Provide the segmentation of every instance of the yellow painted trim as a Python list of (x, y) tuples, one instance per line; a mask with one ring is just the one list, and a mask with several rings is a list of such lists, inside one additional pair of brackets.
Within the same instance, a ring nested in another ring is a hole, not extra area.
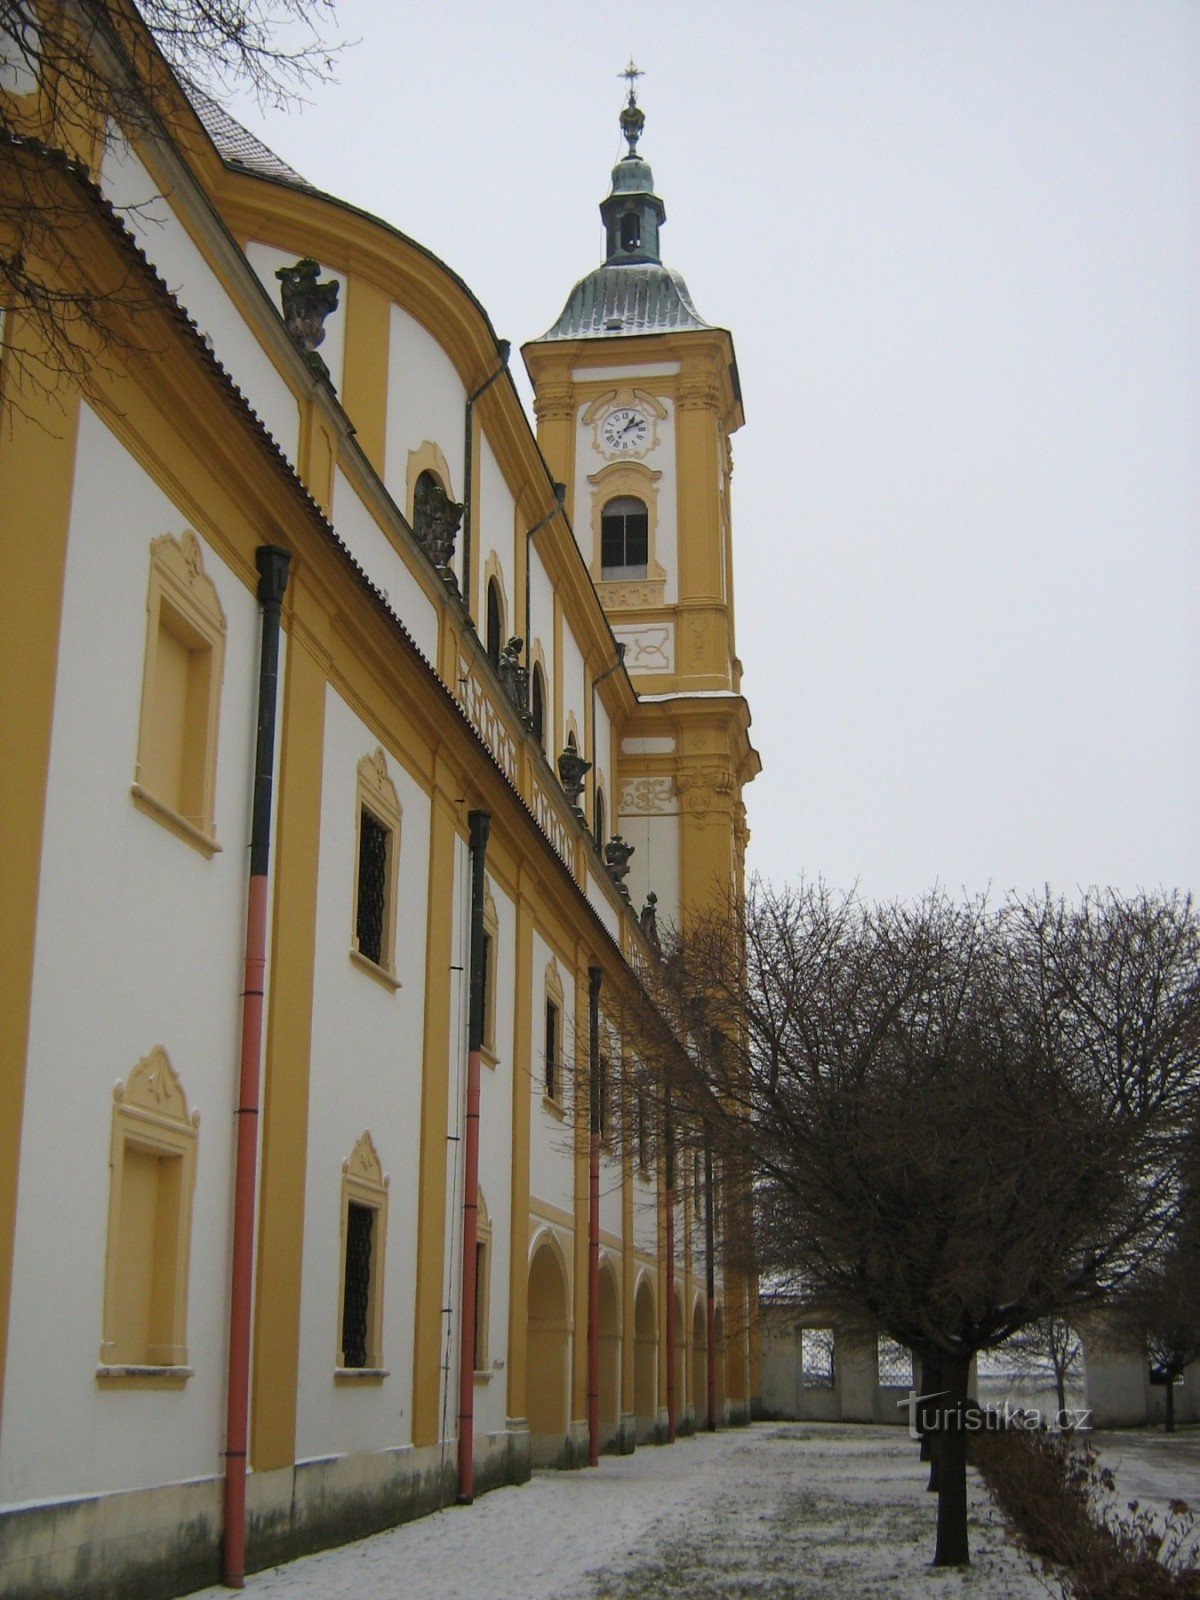
[[(61, 413), (47, 403), (14, 409), (0, 432), (0, 656), (0, 725), (5, 728), (6, 758), (0, 765), (0, 813), (6, 821), (0, 833), (0, 946), (5, 952), (0, 967), (0, 1403), (2, 1407), (11, 1298), (22, 1126), (45, 807), (79, 408), (77, 399), (67, 395)], [(9, 317), (4, 330), (6, 340), (22, 336), (18, 319)]]
[(446, 1196), (446, 1137), (448, 1128), (451, 1022), (451, 986), (447, 979), (453, 960), (452, 921), (459, 825), (454, 796), (460, 791), (451, 773), (440, 764), (431, 813), (427, 913), (424, 1034), (416, 1254), (412, 1414), (414, 1447), (435, 1444), (440, 1437), (445, 1245), (447, 1231)]
[(313, 992), (327, 676), (305, 621), (319, 628), (320, 620), (300, 570), (293, 573), (285, 609), (289, 624), (282, 703), (276, 832), (273, 842), (273, 908), (262, 1114), (262, 1142), (251, 1402), (251, 1462), (257, 1472), (294, 1463), (298, 1384), (301, 1280), (306, 1185)]
[(390, 345), (390, 302), (387, 296), (370, 281), (357, 274), (349, 274), (346, 281), (345, 336), (342, 388), (342, 402), (348, 415), (353, 418), (357, 443), (380, 478), (384, 477)]

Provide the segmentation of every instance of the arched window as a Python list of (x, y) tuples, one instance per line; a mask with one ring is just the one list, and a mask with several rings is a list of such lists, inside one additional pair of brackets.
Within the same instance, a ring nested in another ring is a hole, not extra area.
[(606, 825), (605, 802), (603, 792), (597, 785), (594, 804), (594, 834), (597, 846), (602, 849), (605, 841), (606, 833)]
[(601, 521), (601, 577), (606, 581), (647, 577), (649, 545), (647, 507), (643, 501), (633, 496), (620, 496), (608, 502), (603, 511)]
[(503, 624), (502, 617), (502, 604), (499, 585), (494, 577), (488, 581), (486, 605), (486, 652), (493, 665), (498, 667), (501, 653)]
[(626, 250), (636, 250), (640, 245), (640, 218), (636, 212), (631, 211), (625, 213), (621, 218), (620, 229), (621, 247)]
[(545, 677), (540, 662), (534, 664), (532, 676), (531, 699), (531, 718), (532, 730), (539, 745), (544, 751), (546, 744), (545, 713)]

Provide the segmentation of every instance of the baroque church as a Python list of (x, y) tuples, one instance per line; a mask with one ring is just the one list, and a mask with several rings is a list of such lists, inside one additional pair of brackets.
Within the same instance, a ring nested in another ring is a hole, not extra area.
[(746, 830), (742, 791), (758, 769), (735, 649), (730, 437), (744, 419), (731, 334), (703, 320), (661, 249), (666, 212), (641, 148), (644, 116), (632, 88), (619, 116), (627, 147), (601, 206), (604, 260), (573, 287), (556, 322), (521, 350), (536, 396), (532, 427), (485, 309), (451, 268), (389, 223), (319, 192), (205, 97), (185, 94), (158, 60), (171, 114), (155, 126), (74, 129), (64, 158), (50, 85), (9, 50), (1, 81), (16, 139), (0, 184), (36, 183), (71, 220), (72, 238), (40, 266), (66, 292), (108, 284), (109, 339), (49, 393), (22, 383), (40, 355), (36, 322), (11, 312), (0, 345), (0, 680), (4, 706), (0, 1142), (0, 1596), (24, 1600), (179, 1595), (527, 1478), (535, 1465), (571, 1467), (750, 1419), (758, 1384), (754, 1283), (724, 1265), (721, 1173), (666, 1161), (662, 1098), (621, 1032), (621, 1006), (668, 928), (741, 887)]

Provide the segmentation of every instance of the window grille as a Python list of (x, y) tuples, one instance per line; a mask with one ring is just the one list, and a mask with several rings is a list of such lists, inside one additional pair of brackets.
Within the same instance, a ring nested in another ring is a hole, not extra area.
[(551, 1001), (547, 1001), (545, 1013), (545, 1094), (552, 1099), (556, 1099), (558, 1095), (558, 1027), (559, 1015), (557, 1006)]
[(878, 1371), (878, 1382), (881, 1387), (911, 1389), (914, 1382), (913, 1364), (911, 1351), (886, 1335), (879, 1335), (877, 1349)]
[(608, 503), (601, 516), (601, 558), (602, 578), (646, 577), (649, 556), (648, 515), (645, 503), (633, 497), (623, 497)]
[(832, 1329), (806, 1328), (801, 1331), (802, 1380), (805, 1387), (832, 1388), (835, 1383), (835, 1337)]
[(388, 829), (363, 807), (360, 816), (360, 836), (357, 896), (357, 935), (359, 952), (371, 961), (382, 965), (387, 891), (387, 857)]
[(374, 1210), (351, 1201), (347, 1210), (342, 1330), (343, 1361), (346, 1368), (363, 1368), (368, 1366), (368, 1338)]

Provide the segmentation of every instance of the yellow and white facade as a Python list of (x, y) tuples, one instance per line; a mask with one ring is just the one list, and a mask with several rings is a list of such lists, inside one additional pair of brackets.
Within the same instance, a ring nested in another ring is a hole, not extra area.
[[(279, 669), (252, 1309), (248, 1559), (252, 1569), (453, 1500), (459, 1341), (473, 1339), (476, 1486), (523, 1479), (533, 1463), (586, 1458), (588, 982), (598, 968), (605, 1071), (631, 1073), (612, 1019), (638, 965), (655, 957), (640, 910), (651, 892), (667, 921), (740, 884), (745, 829), (740, 790), (757, 770), (734, 650), (729, 436), (742, 420), (730, 335), (702, 324), (571, 331), (526, 345), (539, 426), (530, 429), (485, 311), (450, 269), (397, 230), (312, 189), (219, 112), (176, 96), (170, 134), (99, 137), (70, 166), (37, 142), (18, 153), (76, 221), (70, 256), (51, 269), (108, 287), (112, 335), (81, 385), (65, 379), (51, 397), (18, 388), (34, 331), (17, 313), (5, 317), (0, 362), (0, 636), (3, 991), (0, 1006), (0, 1596), (177, 1594), (216, 1579), (224, 1463), (235, 1130), (260, 629), (254, 553), (267, 543), (290, 552)], [(665, 1190), (655, 1133), (615, 1091), (601, 1159), (600, 1434), (611, 1449), (663, 1437), (667, 1386)], [(676, 1422), (747, 1419), (752, 1398), (751, 1285), (717, 1275), (718, 1388), (706, 1390), (704, 1187), (690, 1171), (676, 1181)], [(460, 1326), (469, 900), (468, 813), (491, 816), (486, 863), (487, 996), (480, 1112), (476, 1327)], [(340, 289), (314, 364), (281, 316), (278, 273), (308, 258)], [(618, 578), (601, 545), (606, 507), (644, 503), (651, 547)], [(424, 516), (430, 493), (463, 515), (451, 556), (434, 561)], [(42, 85), (19, 82), (19, 112), (52, 143)], [(634, 847), (626, 895), (600, 846), (618, 832)], [(590, 764), (573, 805), (556, 762), (569, 748)]]

